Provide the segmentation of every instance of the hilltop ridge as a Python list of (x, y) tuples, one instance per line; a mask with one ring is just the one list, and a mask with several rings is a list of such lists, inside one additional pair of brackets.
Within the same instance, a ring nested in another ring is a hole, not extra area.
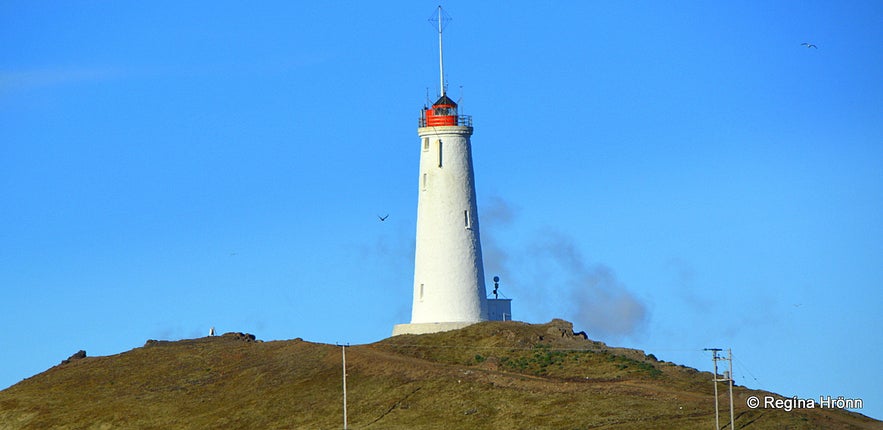
[[(611, 347), (574, 331), (571, 323), (557, 319), (548, 323), (486, 322), (449, 332), (398, 336), (370, 344), (347, 347), (347, 389), (349, 429), (468, 429), (707, 428), (715, 422), (711, 373), (657, 360), (653, 355), (637, 350)], [(153, 428), (334, 429), (342, 426), (341, 347), (301, 340), (261, 341), (249, 334), (231, 333), (226, 335), (176, 341), (147, 341), (143, 347), (112, 356), (77, 357), (0, 392), (0, 429), (91, 428)], [(831, 409), (772, 410), (746, 408), (745, 399), (750, 395), (772, 395), (765, 392), (735, 387), (737, 428), (827, 428), (860, 429), (883, 428), (883, 423), (850, 411)]]

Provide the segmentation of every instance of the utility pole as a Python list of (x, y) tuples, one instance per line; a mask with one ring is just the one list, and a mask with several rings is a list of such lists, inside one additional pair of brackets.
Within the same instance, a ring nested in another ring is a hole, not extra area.
[(733, 382), (732, 359), (732, 352), (730, 348), (728, 348), (728, 356), (727, 360), (729, 365), (728, 377), (729, 383), (730, 410), (730, 429), (735, 430), (734, 423), (734, 416), (733, 393)]
[(718, 353), (722, 350), (719, 348), (705, 348), (704, 351), (711, 351), (713, 356), (712, 355), (714, 373), (713, 376), (714, 388), (715, 410), (715, 430), (720, 430), (719, 419), (718, 391), (717, 389), (718, 375), (717, 363), (718, 361)]
[[(733, 386), (732, 369), (732, 351), (728, 348), (728, 354), (727, 358), (719, 357), (717, 354), (723, 350), (719, 348), (705, 348), (704, 351), (711, 351), (714, 369), (713, 381), (714, 383), (715, 410), (715, 429), (720, 430), (718, 395), (717, 382), (729, 382), (730, 424), (730, 429), (734, 430), (734, 416), (733, 395), (732, 390)], [(718, 360), (725, 360), (729, 362), (729, 369), (726, 373), (723, 378), (719, 377), (718, 370)]]
[(342, 351), (342, 359), (343, 397), (343, 429), (347, 430), (348, 426), (347, 423), (347, 406), (346, 383), (346, 356), (345, 352), (346, 348), (346, 345), (341, 345)]

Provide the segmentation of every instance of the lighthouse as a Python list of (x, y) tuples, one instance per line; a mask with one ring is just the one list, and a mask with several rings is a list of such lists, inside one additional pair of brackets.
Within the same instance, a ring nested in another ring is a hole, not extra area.
[(442, 42), (443, 12), (439, 6), (438, 14), (440, 97), (429, 107), (421, 110), (417, 132), (420, 144), (416, 241), (412, 312), (411, 323), (395, 325), (392, 335), (431, 333), (456, 329), (489, 319), (481, 248), (479, 222), (471, 146), (473, 129), (471, 116), (459, 114), (457, 104), (445, 92)]

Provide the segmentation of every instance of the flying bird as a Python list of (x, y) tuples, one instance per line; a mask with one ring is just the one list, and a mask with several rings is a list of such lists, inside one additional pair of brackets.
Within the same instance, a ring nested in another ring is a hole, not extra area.
[(800, 45), (809, 48), (813, 48), (817, 49), (817, 46), (815, 44), (807, 43), (809, 42), (805, 42)]
[(378, 214), (378, 219), (382, 222), (386, 220), (389, 216), (389, 214), (388, 214), (384, 216), (379, 216)]

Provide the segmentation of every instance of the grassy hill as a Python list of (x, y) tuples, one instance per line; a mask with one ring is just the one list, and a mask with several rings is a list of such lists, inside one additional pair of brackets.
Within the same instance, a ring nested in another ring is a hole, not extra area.
[[(354, 429), (707, 429), (714, 426), (712, 374), (660, 361), (640, 351), (609, 347), (574, 334), (570, 323), (556, 320), (540, 325), (511, 322), (489, 322), (446, 333), (396, 336), (376, 343), (347, 347), (347, 391), (349, 428)], [(341, 347), (296, 340), (260, 342), (246, 335), (232, 334), (171, 342), (149, 340), (145, 346), (118, 355), (73, 359), (0, 392), (0, 429), (158, 429), (181, 428), (218, 429), (342, 429)], [(736, 386), (736, 428), (855, 429), (883, 428), (883, 423), (853, 412), (831, 409), (771, 410), (746, 408), (745, 398), (771, 394)], [(721, 422), (728, 422), (725, 390), (721, 390)]]

